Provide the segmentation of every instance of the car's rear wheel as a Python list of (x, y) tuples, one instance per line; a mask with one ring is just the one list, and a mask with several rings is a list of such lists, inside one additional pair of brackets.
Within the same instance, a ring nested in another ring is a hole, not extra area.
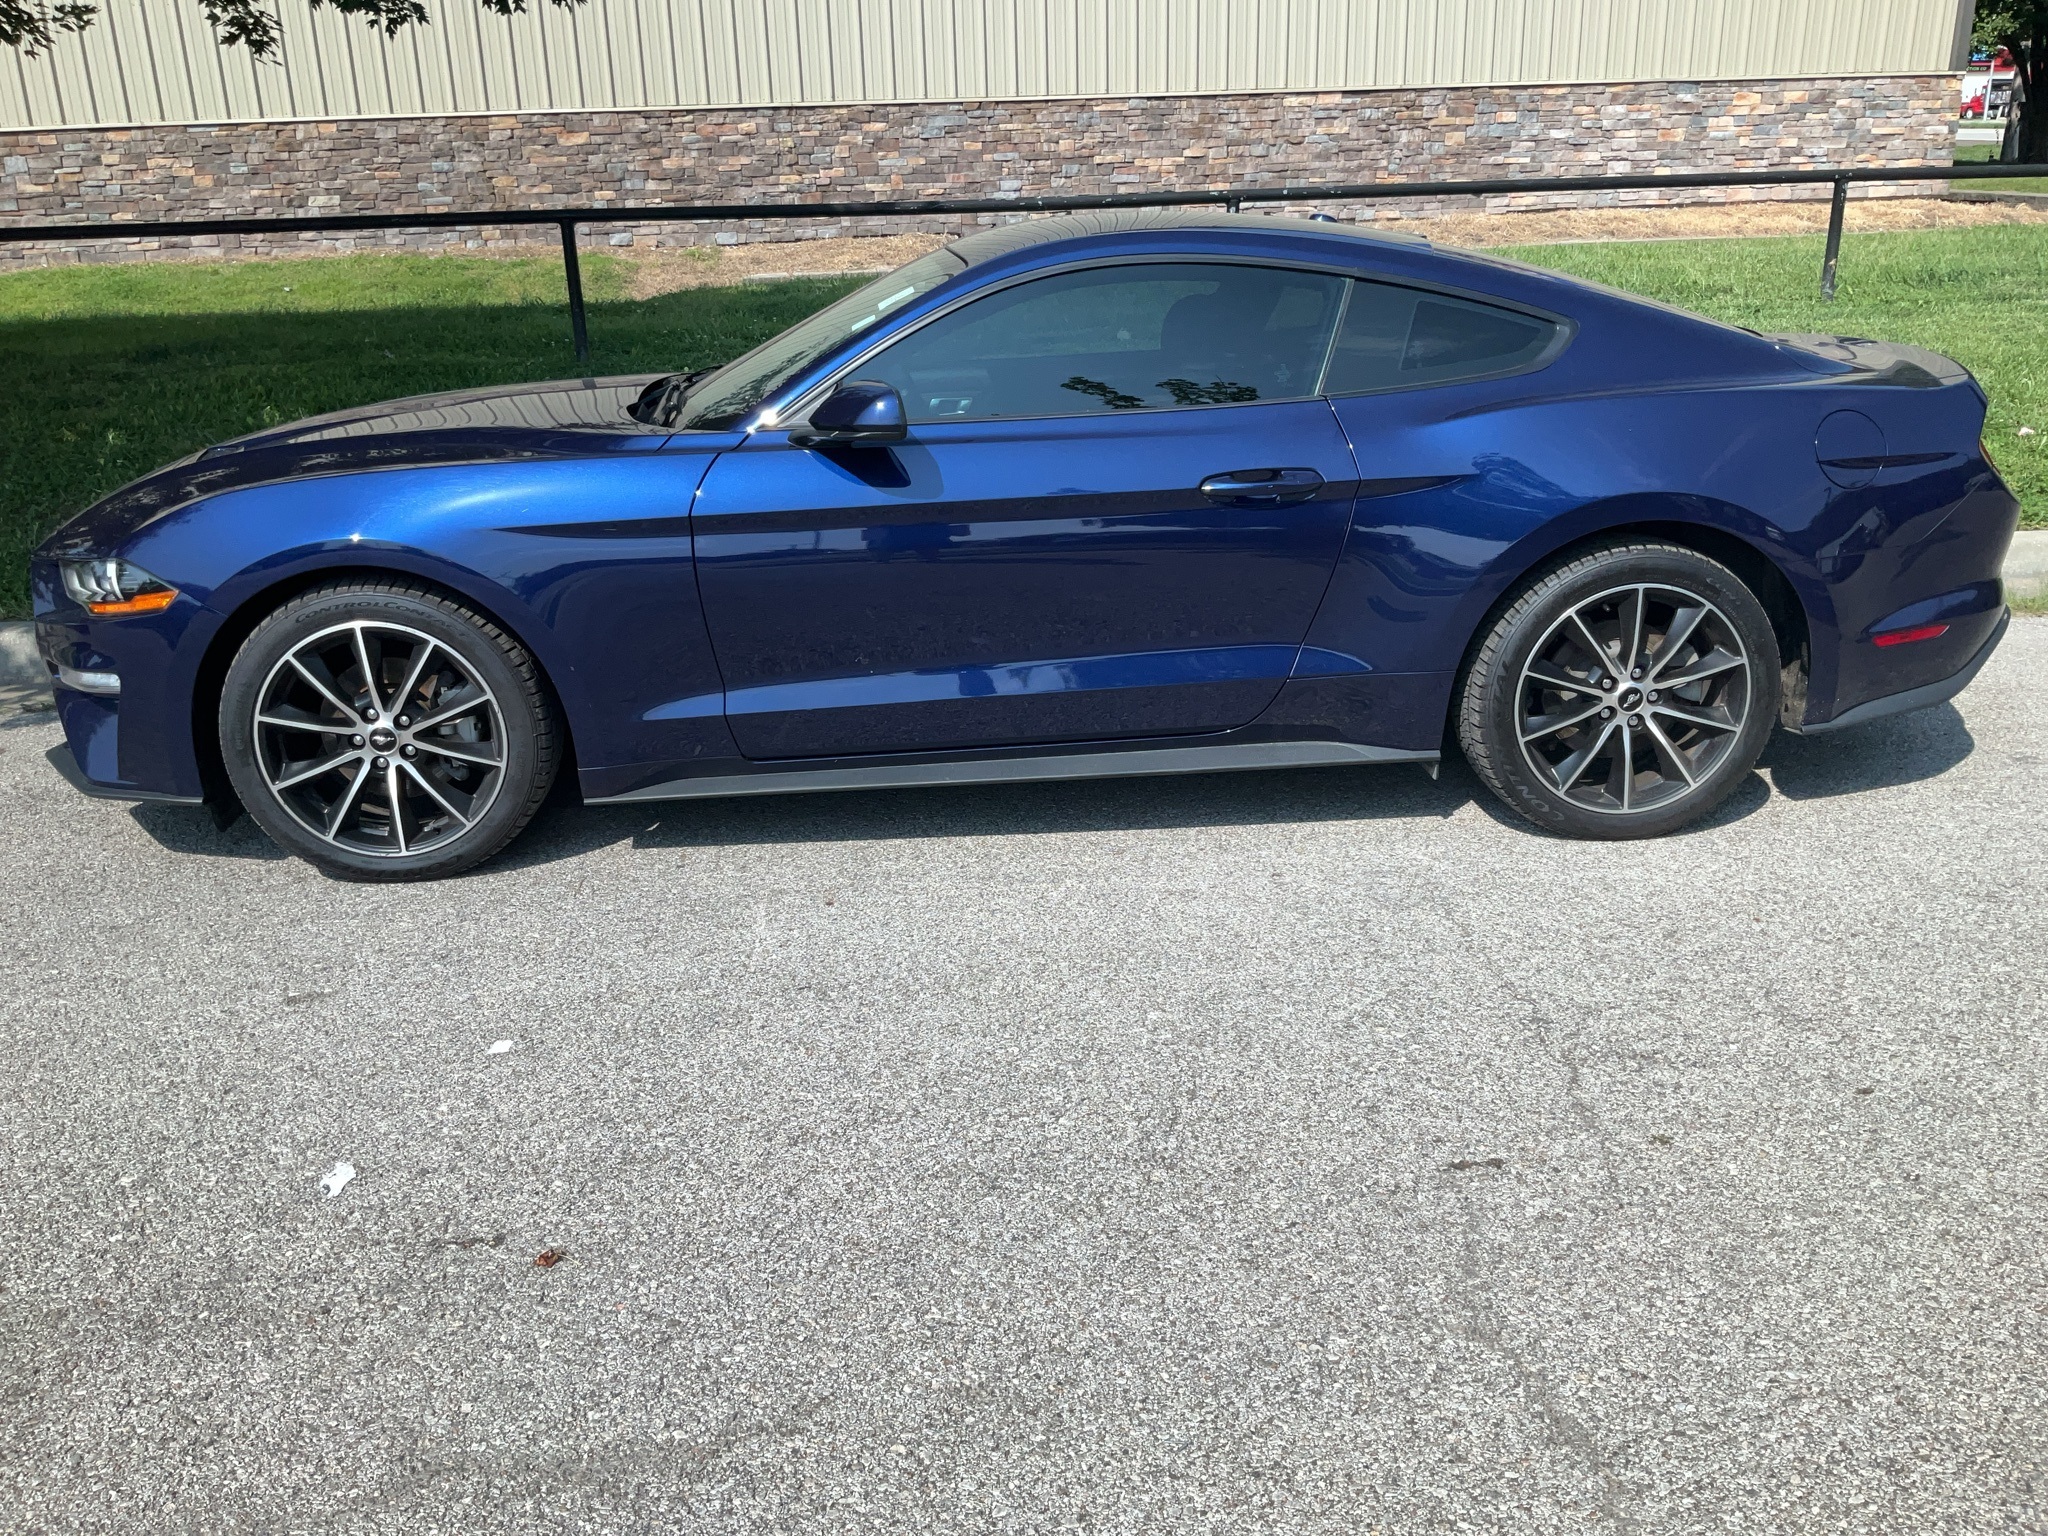
[(259, 623), (230, 664), (219, 709), (223, 761), (245, 808), (281, 846), (339, 875), (368, 880), (422, 879), (451, 874), (487, 858), (517, 836), (545, 799), (558, 767), (558, 731), (538, 667), (524, 648), (489, 620), (433, 590), (401, 583), (347, 582), (296, 595)]
[(1663, 543), (1630, 542), (1594, 547), (1533, 578), (1483, 637), (1467, 674), (1459, 711), (1459, 741), (1476, 773), (1507, 805), (1537, 825), (1569, 835), (1609, 840), (1671, 832), (1708, 814), (1750, 773), (1779, 712), (1780, 657), (1770, 620), (1755, 595), (1731, 570), (1693, 550)]

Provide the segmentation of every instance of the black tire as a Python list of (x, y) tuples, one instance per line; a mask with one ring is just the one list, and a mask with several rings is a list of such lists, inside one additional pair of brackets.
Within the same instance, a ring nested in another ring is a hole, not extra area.
[[(1480, 639), (1467, 671), (1458, 705), (1458, 740), (1475, 773), (1510, 809), (1539, 826), (1568, 836), (1627, 840), (1670, 833), (1710, 813), (1753, 769), (1779, 713), (1780, 655), (1771, 621), (1753, 591), (1729, 569), (1697, 551), (1663, 542), (1630, 540), (1588, 548), (1533, 576)], [(1625, 656), (1634, 602), (1634, 651)], [(1606, 666), (1592, 656), (1598, 644)]]
[[(222, 758), (242, 804), (278, 845), (340, 877), (370, 881), (420, 880), (452, 875), (494, 855), (522, 831), (549, 794), (559, 768), (561, 739), (548, 691), (534, 658), (497, 625), (437, 591), (405, 581), (349, 580), (302, 592), (265, 617), (243, 643), (226, 673), (218, 714)], [(375, 703), (363, 678), (375, 679)]]

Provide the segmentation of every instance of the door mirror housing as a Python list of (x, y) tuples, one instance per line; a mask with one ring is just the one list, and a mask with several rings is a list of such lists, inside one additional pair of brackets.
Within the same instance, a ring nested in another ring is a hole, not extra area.
[(841, 384), (811, 412), (808, 422), (790, 431), (789, 442), (801, 446), (833, 444), (850, 445), (878, 445), (902, 442), (908, 437), (904, 403), (895, 388), (885, 382), (855, 379)]

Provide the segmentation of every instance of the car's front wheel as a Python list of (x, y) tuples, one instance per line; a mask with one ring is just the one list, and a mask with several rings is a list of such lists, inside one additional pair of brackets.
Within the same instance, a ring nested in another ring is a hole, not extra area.
[(1779, 713), (1780, 655), (1769, 617), (1747, 585), (1725, 566), (1691, 549), (1657, 542), (1626, 542), (1587, 550), (1534, 577), (1483, 636), (1468, 672), (1459, 710), (1459, 742), (1476, 773), (1507, 805), (1537, 825), (1579, 837), (1614, 839), (1653, 836), (1685, 826), (1710, 812), (1749, 774)]
[(345, 582), (302, 592), (262, 620), (240, 648), (225, 679), (218, 716), (223, 760), (245, 808), (281, 846), (343, 877), (377, 880), (428, 879), (460, 871), (495, 853), (521, 831), (547, 796), (558, 767), (559, 734), (538, 667), (529, 653), (495, 624), (438, 592), (405, 583)]

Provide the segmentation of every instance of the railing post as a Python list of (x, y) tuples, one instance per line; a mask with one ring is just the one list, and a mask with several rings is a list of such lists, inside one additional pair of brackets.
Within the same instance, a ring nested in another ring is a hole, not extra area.
[(576, 239), (576, 222), (564, 219), (560, 224), (561, 237), (575, 353), (579, 364), (588, 364), (590, 356), (584, 297)]
[(1825, 247), (1821, 287), (1821, 296), (1824, 301), (1832, 301), (1836, 296), (1838, 264), (1845, 217), (1848, 183), (1847, 178), (1836, 178), (1833, 183), (1833, 192)]

